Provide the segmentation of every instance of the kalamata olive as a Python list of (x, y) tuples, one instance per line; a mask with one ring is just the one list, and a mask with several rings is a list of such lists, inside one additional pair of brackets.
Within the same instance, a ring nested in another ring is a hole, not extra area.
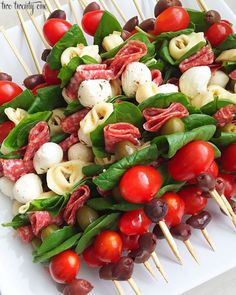
[(118, 187), (114, 187), (112, 191), (112, 195), (116, 202), (119, 203), (123, 201), (124, 201), (124, 199), (121, 195), (119, 187), (117, 186)]
[(171, 234), (177, 239), (182, 240), (180, 241), (184, 241), (188, 240), (191, 235), (191, 229), (189, 225), (187, 224), (179, 223), (181, 224), (179, 224), (175, 226), (170, 229)]
[(84, 15), (89, 12), (97, 10), (100, 10), (101, 9), (99, 4), (95, 2), (92, 2), (88, 4), (85, 8), (83, 14)]
[(210, 213), (207, 211), (203, 211), (199, 213), (199, 214), (191, 216), (190, 218), (186, 220), (186, 223), (192, 227), (196, 229), (198, 229), (202, 230), (208, 225), (212, 218)]
[(130, 18), (126, 23), (123, 28), (123, 30), (130, 32), (132, 32), (135, 28), (135, 27), (139, 25), (139, 23), (138, 16), (133, 16), (135, 17)]
[(138, 248), (140, 249), (133, 250), (130, 252), (129, 252), (128, 256), (133, 259), (134, 262), (138, 264), (140, 264), (146, 262), (150, 257), (151, 255), (152, 254), (144, 249)]
[(216, 180), (215, 179), (211, 174), (207, 173), (203, 173), (196, 177), (198, 185), (198, 187), (205, 192), (211, 191), (214, 190), (216, 184)]
[(41, 233), (41, 239), (44, 240), (55, 231), (59, 229), (60, 228), (56, 225), (54, 224), (50, 224), (52, 225), (49, 225), (42, 230)]
[(56, 289), (61, 293), (65, 292), (64, 291), (65, 286), (66, 288), (66, 284), (61, 284), (57, 283), (56, 285)]
[(77, 222), (81, 228), (82, 230), (86, 230), (84, 229), (99, 217), (98, 216), (97, 212), (93, 209), (86, 205), (84, 206), (78, 210), (76, 215), (77, 217)]
[(215, 188), (217, 192), (221, 195), (224, 193), (225, 188), (225, 184), (223, 180), (219, 178), (217, 178), (216, 181)]
[(156, 5), (154, 9), (154, 14), (156, 18), (161, 12), (162, 12), (166, 9), (173, 6), (182, 6), (182, 3), (178, 0), (159, 0)]
[(119, 261), (118, 262), (114, 264), (113, 271), (113, 276), (115, 279), (116, 280), (121, 281), (125, 281), (131, 278), (131, 277), (133, 273), (134, 266), (134, 262), (132, 258), (128, 257), (121, 257)]
[(39, 247), (42, 243), (41, 239), (40, 239), (36, 237), (32, 240), (31, 244), (34, 251), (35, 250), (39, 248)]
[(236, 125), (232, 123), (229, 123), (227, 124), (223, 127), (221, 129), (222, 132), (232, 133), (236, 133)]
[(75, 279), (69, 284), (65, 286), (63, 295), (86, 295), (93, 289), (93, 285), (89, 282), (87, 280), (81, 279)]
[(99, 275), (100, 279), (109, 280), (114, 280), (113, 273), (113, 269), (114, 265), (113, 263), (109, 263), (104, 265), (99, 269)]
[(160, 224), (156, 224), (154, 228), (153, 227), (153, 232), (157, 239), (164, 239), (165, 237), (159, 225)]
[(121, 34), (121, 38), (125, 41), (132, 35), (131, 32), (127, 31), (128, 30), (123, 30)]
[(167, 135), (179, 132), (184, 132), (185, 130), (185, 125), (181, 119), (176, 117), (172, 117), (174, 118), (169, 119), (162, 127), (160, 131), (161, 134), (163, 135)]
[(12, 81), (12, 77), (6, 73), (2, 72), (0, 72), (0, 81)]
[(54, 11), (49, 15), (48, 19), (59, 18), (57, 19), (62, 19), (66, 20), (66, 15), (65, 11), (58, 9)]
[(145, 20), (139, 24), (139, 26), (143, 31), (148, 32), (154, 30), (155, 22), (155, 18), (149, 18)]
[(144, 250), (148, 251), (149, 253), (153, 253), (156, 247), (157, 241), (157, 240), (156, 236), (152, 233), (151, 232), (147, 232), (140, 236), (139, 241), (139, 247)]
[(46, 49), (42, 52), (41, 59), (42, 61), (47, 62), (47, 59), (50, 53), (51, 53), (51, 49)]
[(205, 17), (206, 22), (210, 25), (211, 25), (220, 21), (221, 20), (221, 16), (220, 15), (217, 11), (213, 10), (210, 10), (206, 12)]
[(153, 223), (156, 223), (162, 220), (166, 215), (168, 210), (168, 206), (166, 202), (164, 200), (158, 199), (153, 199), (144, 205), (144, 211), (145, 213)]
[(45, 82), (44, 76), (41, 74), (33, 74), (35, 75), (31, 75), (24, 79), (23, 83), (26, 88), (31, 90), (35, 88), (37, 86)]
[(115, 150), (115, 154), (116, 160), (118, 160), (122, 159), (122, 158), (130, 155), (137, 151), (137, 147), (135, 145), (128, 141), (122, 141), (117, 144), (116, 143)]

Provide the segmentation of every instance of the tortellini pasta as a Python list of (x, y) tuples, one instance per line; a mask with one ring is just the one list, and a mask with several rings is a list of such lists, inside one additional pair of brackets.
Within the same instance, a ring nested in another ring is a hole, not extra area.
[(21, 122), (20, 121), (26, 117), (27, 113), (26, 111), (20, 108), (15, 109), (11, 107), (9, 107), (4, 110), (4, 111), (9, 120), (13, 122), (16, 126), (17, 125)]
[(60, 125), (61, 121), (65, 118), (64, 111), (64, 109), (58, 108), (59, 109), (55, 109), (52, 111), (52, 115), (48, 121), (48, 123), (50, 130), (51, 135), (55, 135), (61, 133), (62, 131), (62, 129)]
[(216, 62), (232, 61), (236, 61), (236, 49), (228, 49), (230, 50), (226, 50), (221, 53), (216, 59)]

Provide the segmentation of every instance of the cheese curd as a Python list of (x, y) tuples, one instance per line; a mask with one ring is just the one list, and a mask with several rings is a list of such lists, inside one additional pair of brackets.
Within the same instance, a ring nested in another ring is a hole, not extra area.
[(92, 149), (81, 143), (77, 143), (69, 148), (68, 153), (68, 160), (79, 160), (87, 162), (92, 162), (94, 157), (93, 154)]
[(13, 199), (14, 195), (13, 197), (13, 188), (15, 183), (7, 178), (8, 177), (1, 177), (0, 180), (0, 192), (4, 193), (3, 194), (11, 199)]

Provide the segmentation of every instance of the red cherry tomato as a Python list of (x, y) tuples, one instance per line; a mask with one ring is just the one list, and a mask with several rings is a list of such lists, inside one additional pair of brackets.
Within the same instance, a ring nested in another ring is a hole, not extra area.
[(222, 173), (219, 173), (218, 178), (222, 180), (224, 182), (225, 186), (224, 195), (225, 195), (227, 199), (231, 199), (232, 197), (236, 196), (236, 179), (234, 175)]
[(10, 101), (23, 92), (22, 88), (20, 87), (15, 83), (11, 81), (0, 81), (0, 105), (1, 105)]
[(52, 70), (47, 63), (45, 63), (42, 70), (42, 73), (47, 84), (50, 85), (56, 85), (61, 83), (61, 80), (57, 77), (59, 73), (59, 70)]
[(166, 224), (171, 227), (174, 226), (175, 226), (182, 222), (181, 221), (183, 217), (185, 209), (184, 202), (178, 194), (171, 192), (166, 192), (162, 197), (166, 202), (168, 206), (168, 210), (167, 214), (164, 219)]
[(74, 251), (70, 250), (67, 250), (53, 257), (50, 263), (49, 268), (50, 273), (53, 279), (58, 283), (68, 283), (72, 282), (75, 278), (79, 270), (80, 266), (80, 258)]
[(161, 33), (164, 32), (168, 32), (172, 31), (173, 32), (185, 29), (189, 26), (190, 18), (188, 12), (183, 8), (179, 6), (174, 6), (166, 9), (156, 18), (155, 24), (155, 28), (154, 30), (156, 35)]
[(10, 121), (5, 121), (7, 122), (0, 123), (0, 146), (4, 140), (8, 135), (10, 132), (15, 126), (15, 124), (14, 123)]
[(121, 236), (123, 244), (123, 250), (129, 251), (138, 249), (139, 247), (139, 241), (138, 243), (140, 235), (126, 235), (122, 233), (121, 232)]
[(221, 164), (223, 169), (228, 172), (236, 172), (236, 143), (234, 144), (232, 144), (225, 149), (222, 154), (221, 159)]
[(88, 34), (92, 36), (94, 36), (98, 27), (100, 21), (104, 13), (104, 11), (102, 10), (97, 10), (93, 11), (86, 13), (83, 17), (81, 22), (83, 30)]
[(208, 31), (205, 34), (205, 35), (211, 44), (215, 47), (219, 46), (230, 34), (233, 34), (233, 30), (230, 24), (229, 24), (224, 21), (219, 21), (221, 22), (215, 23), (209, 27)]
[(123, 198), (129, 202), (134, 203), (145, 203), (153, 199), (153, 198), (160, 188), (162, 183), (162, 179), (160, 174), (157, 170), (152, 167), (148, 166), (134, 166), (128, 170), (123, 176), (120, 182), (119, 189), (120, 187), (120, 192)]
[(196, 177), (200, 174), (207, 171), (214, 160), (214, 149), (209, 143), (199, 140), (195, 141), (189, 143), (180, 149), (176, 154), (169, 162), (168, 166), (168, 170), (171, 176), (176, 180), (182, 181), (186, 181), (192, 179)]
[(124, 213), (120, 219), (119, 224), (119, 228), (122, 233), (126, 235), (139, 235), (143, 234), (148, 231), (149, 228), (152, 223), (150, 219), (145, 214), (143, 209), (139, 209), (135, 210)]
[(99, 267), (104, 265), (104, 262), (100, 261), (95, 254), (95, 251), (93, 245), (84, 250), (83, 254), (83, 258), (86, 263), (91, 267)]
[(43, 28), (43, 33), (46, 40), (50, 46), (54, 46), (63, 36), (72, 26), (70, 23), (63, 19), (55, 18), (51, 19), (50, 19), (45, 22)]
[(185, 214), (195, 215), (202, 211), (206, 206), (208, 201), (208, 199), (202, 196), (202, 190), (195, 186), (188, 186), (183, 188), (178, 192), (178, 193), (181, 198), (183, 199), (185, 206)]
[(112, 263), (118, 261), (121, 255), (122, 251), (122, 240), (120, 236), (117, 232), (110, 230), (106, 230), (99, 234), (96, 239), (94, 243), (94, 246), (95, 254), (99, 260), (100, 260), (107, 263)]
[[(213, 162), (209, 168), (206, 172), (210, 174), (215, 178), (217, 178), (219, 171), (219, 169), (217, 164), (214, 160)], [(190, 184), (195, 184), (197, 183), (197, 179), (195, 178), (190, 180), (187, 182)]]

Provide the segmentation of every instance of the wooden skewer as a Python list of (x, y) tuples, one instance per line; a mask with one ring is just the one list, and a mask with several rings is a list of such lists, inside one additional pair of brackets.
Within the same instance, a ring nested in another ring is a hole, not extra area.
[(23, 59), (21, 55), (16, 47), (13, 43), (12, 40), (11, 40), (6, 32), (3, 27), (0, 26), (0, 31), (7, 42), (11, 48), (18, 60), (22, 66), (27, 75), (32, 75), (32, 73), (26, 63)]
[(125, 293), (122, 287), (121, 286), (120, 282), (115, 280), (113, 282), (119, 295), (125, 295)]
[(26, 28), (23, 17), (20, 11), (18, 10), (16, 11), (20, 22), (27, 42), (33, 59), (38, 72), (39, 73), (41, 73), (41, 68), (39, 62), (38, 62), (36, 54), (32, 44), (31, 40), (29, 36), (29, 34)]
[(196, 0), (199, 6), (202, 11), (207, 12), (209, 10), (204, 0)]
[(78, 0), (80, 5), (81, 5), (81, 6), (83, 10), (86, 6), (87, 5), (86, 2), (85, 2), (82, 0)]
[(50, 13), (54, 12), (53, 11), (53, 9), (49, 1), (48, 0), (44, 0), (44, 1), (49, 12)]
[(44, 11), (43, 15), (44, 17), (45, 22), (47, 20), (49, 16), (49, 12), (48, 11)]
[(209, 235), (206, 229), (201, 230), (202, 233), (207, 242), (213, 251), (215, 251), (214, 246), (213, 248), (213, 244), (209, 237)]
[(125, 23), (127, 22), (125, 21), (127, 21), (125, 16), (123, 12), (116, 1), (117, 0), (111, 0), (111, 1), (119, 14)]
[(211, 192), (210, 190), (210, 194), (212, 197), (216, 202), (219, 206), (231, 220), (233, 220), (231, 215), (228, 210), (225, 204), (216, 190), (212, 190)]
[(109, 9), (104, 1), (105, 0), (99, 0), (104, 10), (105, 10), (109, 11)]
[(233, 210), (229, 202), (223, 193), (222, 195), (220, 195), (221, 198), (225, 205), (228, 210), (228, 211), (232, 217), (233, 224), (236, 226), (236, 215)]
[(156, 278), (156, 275), (153, 269), (152, 268), (152, 267), (148, 261), (146, 261), (143, 263), (148, 272), (152, 275), (153, 278)]
[(53, 0), (57, 8), (57, 9), (61, 10), (62, 8), (60, 2), (59, 4), (59, 0)]
[(156, 266), (160, 273), (163, 277), (168, 284), (168, 282), (167, 277), (163, 267), (162, 266), (158, 257), (156, 253), (154, 251), (151, 255), (152, 258)]
[(198, 264), (199, 264), (199, 261), (197, 257), (194, 249), (190, 241), (191, 240), (187, 240), (185, 241), (184, 242), (184, 243), (186, 247), (190, 253), (191, 255)]
[(138, 4), (137, 0), (133, 0), (135, 6), (142, 21), (144, 21), (146, 19), (139, 4)]
[(73, 0), (69, 0), (69, 5), (70, 5), (73, 16), (78, 25), (81, 26), (81, 23), (77, 14), (74, 4)]
[(138, 287), (134, 279), (132, 278), (131, 278), (127, 280), (129, 281), (128, 282), (131, 287), (134, 291), (136, 295), (142, 295), (141, 292)]

